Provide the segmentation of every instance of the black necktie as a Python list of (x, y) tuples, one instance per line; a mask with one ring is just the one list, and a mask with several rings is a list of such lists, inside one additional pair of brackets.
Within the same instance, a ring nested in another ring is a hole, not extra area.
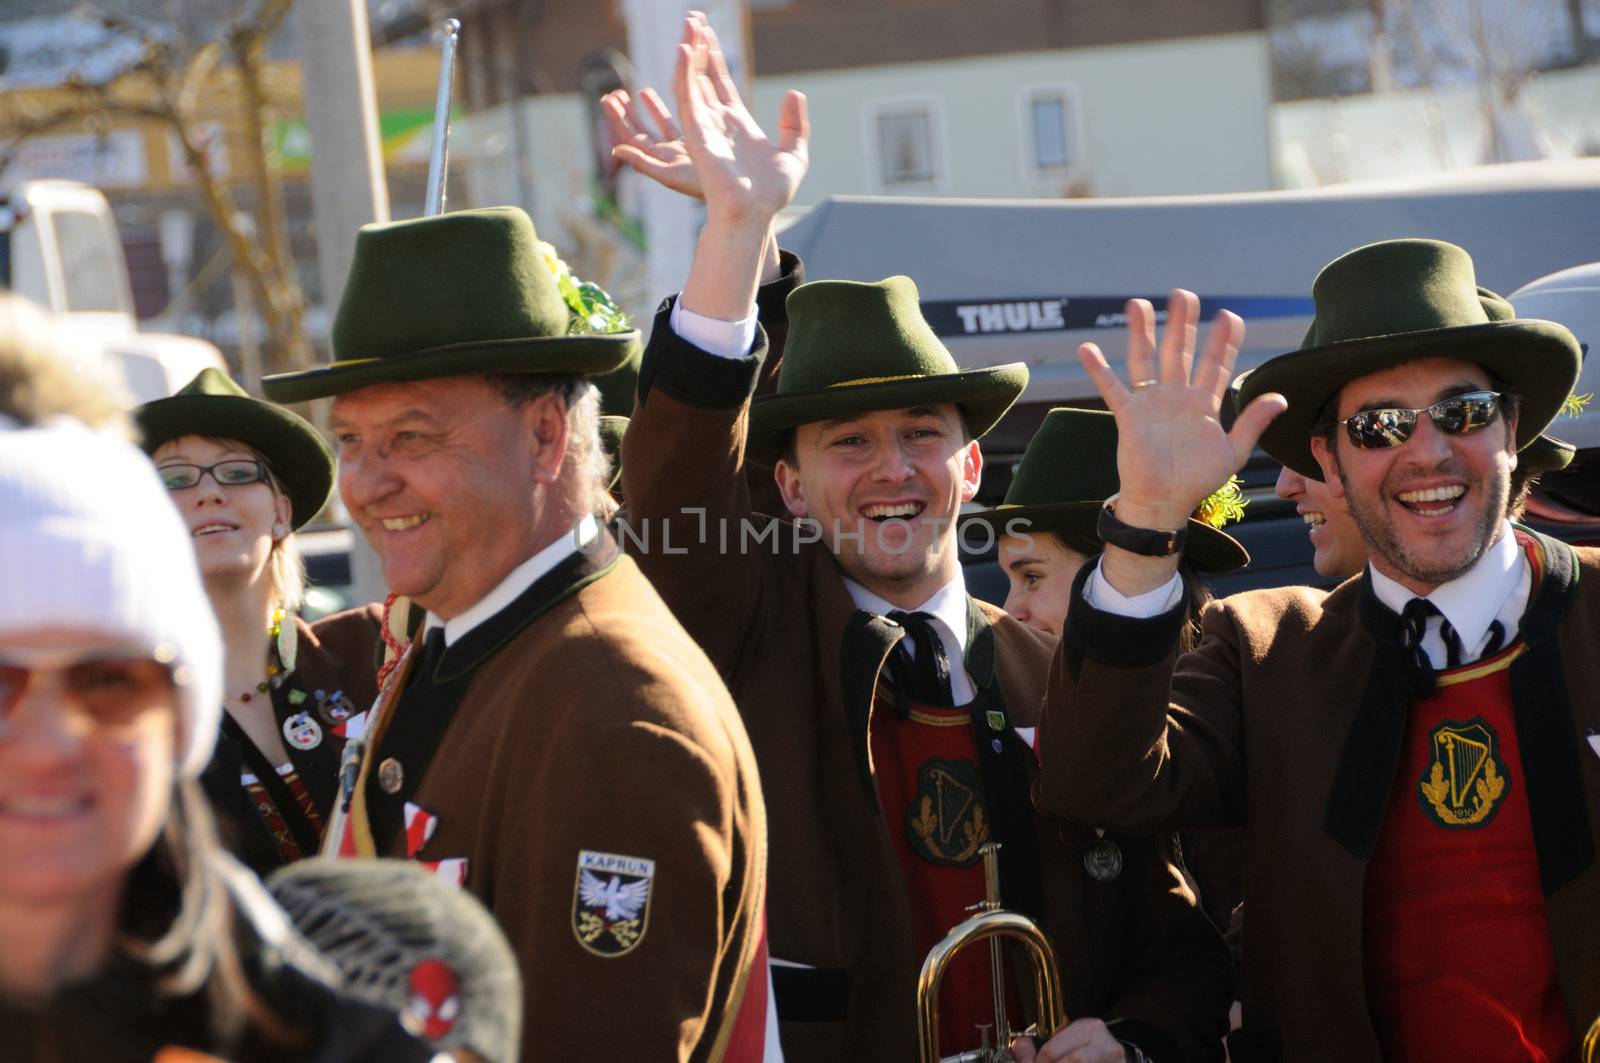
[(418, 660), (411, 674), (413, 681), (432, 684), (434, 673), (445, 651), (445, 643), (442, 626), (437, 626), (429, 629), (425, 635)]
[[(1401, 611), (1398, 631), (1399, 641), (1407, 661), (1411, 692), (1414, 697), (1426, 696), (1435, 688), (1436, 671), (1422, 644), (1430, 616), (1441, 615), (1435, 605), (1425, 598), (1412, 598)], [(1453, 649), (1450, 636), (1455, 634), (1446, 621), (1440, 635), (1446, 643), (1448, 657), (1452, 654), (1459, 659), (1459, 639)]]
[(903, 645), (891, 653), (888, 666), (897, 691), (897, 706), (903, 719), (908, 712), (910, 703), (914, 703), (937, 707), (947, 707), (953, 704), (950, 663), (941, 639), (932, 626), (933, 615), (923, 612), (910, 612), (895, 610), (886, 615), (903, 627), (914, 651), (914, 657)]
[(1482, 653), (1480, 659), (1491, 657), (1500, 651), (1504, 642), (1504, 627), (1497, 618), (1491, 622), (1488, 629), (1488, 638)]

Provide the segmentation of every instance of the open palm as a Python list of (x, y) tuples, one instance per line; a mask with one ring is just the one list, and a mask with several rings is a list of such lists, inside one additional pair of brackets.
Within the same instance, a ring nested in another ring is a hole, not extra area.
[(690, 18), (685, 42), (679, 45), (674, 87), (683, 128), (682, 140), (707, 208), (708, 220), (741, 221), (755, 217), (771, 217), (791, 201), (808, 167), (808, 129), (805, 98), (793, 90), (785, 96), (780, 112), (778, 140), (769, 139), (746, 109), (729, 74), (714, 32), (706, 22)]
[(1231, 431), (1224, 431), (1219, 414), (1245, 327), (1241, 319), (1227, 310), (1217, 314), (1204, 354), (1196, 364), (1194, 354), (1200, 303), (1194, 293), (1178, 289), (1169, 298), (1166, 329), (1157, 351), (1154, 309), (1149, 302), (1138, 298), (1127, 303), (1129, 385), (1122, 384), (1096, 344), (1084, 343), (1078, 355), (1117, 422), (1119, 438), (1117, 461), (1121, 490), (1118, 508), (1123, 519), (1149, 527), (1178, 528), (1201, 502), (1244, 465), (1264, 428), (1286, 405), (1279, 395), (1263, 395), (1241, 411)]

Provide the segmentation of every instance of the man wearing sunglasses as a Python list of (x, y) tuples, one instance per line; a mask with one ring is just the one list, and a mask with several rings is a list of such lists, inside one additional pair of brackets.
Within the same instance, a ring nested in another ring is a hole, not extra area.
[[(1600, 764), (1585, 737), (1600, 727), (1595, 645), (1600, 636), (1600, 555), (1510, 525), (1504, 513), (1517, 456), (1560, 411), (1579, 373), (1579, 344), (1562, 325), (1514, 318), (1506, 301), (1478, 286), (1466, 251), (1440, 241), (1407, 239), (1361, 247), (1330, 264), (1314, 282), (1315, 319), (1302, 347), (1255, 370), (1240, 388), (1241, 413), (1229, 433), (1216, 420), (1243, 329), (1220, 315), (1202, 358), (1193, 358), (1197, 299), (1175, 292), (1159, 352), (1149, 303), (1130, 304), (1127, 384), (1091, 343), (1079, 355), (1118, 421), (1122, 494), (1102, 513), (1103, 558), (1079, 577), (1040, 730), (1043, 804), (1054, 813), (1131, 832), (1246, 825), (1248, 844), (1241, 992), (1244, 1028), (1230, 1036), (1231, 1059), (1567, 1059), (1600, 1006), (1600, 869), (1596, 862)], [(1370, 561), (1366, 573), (1330, 592), (1285, 587), (1235, 596), (1207, 610), (1201, 646), (1175, 660), (1181, 518), (1248, 457), (1257, 440), (1271, 455), (1345, 499)]]

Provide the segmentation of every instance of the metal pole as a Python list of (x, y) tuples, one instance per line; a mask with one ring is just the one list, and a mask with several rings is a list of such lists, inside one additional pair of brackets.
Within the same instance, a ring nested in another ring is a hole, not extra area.
[(459, 37), (460, 23), (455, 19), (446, 19), (441, 26), (442, 42), (441, 63), (436, 102), (432, 145), (424, 216), (433, 216), (444, 213), (448, 172), (448, 142), (455, 53)]

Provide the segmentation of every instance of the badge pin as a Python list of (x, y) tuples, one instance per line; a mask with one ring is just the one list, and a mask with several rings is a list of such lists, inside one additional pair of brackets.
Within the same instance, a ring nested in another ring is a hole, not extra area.
[(404, 773), (403, 768), (399, 761), (391, 756), (380, 763), (378, 771), (378, 779), (381, 789), (391, 795), (398, 794), (404, 784)]
[(330, 726), (335, 726), (349, 719), (355, 712), (355, 704), (342, 690), (336, 690), (330, 693), (320, 689), (314, 693), (317, 703), (317, 711)]
[(306, 752), (320, 745), (323, 739), (322, 727), (306, 712), (302, 711), (286, 719), (281, 727), (285, 740), (293, 747)]
[(994, 731), (1004, 731), (1006, 724), (1006, 719), (1004, 713), (993, 710), (986, 711), (986, 717), (989, 728)]
[(1106, 883), (1114, 881), (1120, 876), (1123, 866), (1123, 857), (1119, 846), (1109, 838), (1101, 837), (1084, 853), (1083, 862), (1086, 871), (1096, 881)]
[(303, 704), (306, 699), (306, 695), (304, 691), (296, 689), (289, 692), (287, 699), (291, 705), (297, 706)]

